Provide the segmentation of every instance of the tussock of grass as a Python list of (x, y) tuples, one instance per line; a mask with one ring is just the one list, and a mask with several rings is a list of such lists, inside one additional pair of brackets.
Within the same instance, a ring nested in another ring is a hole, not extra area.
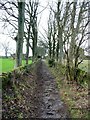
[(54, 76), (55, 76), (58, 87), (60, 91), (60, 95), (62, 100), (66, 103), (71, 114), (72, 119), (73, 118), (77, 118), (90, 119), (88, 115), (88, 88), (86, 87), (81, 88), (77, 90), (78, 85), (77, 87), (76, 83), (70, 84), (68, 84), (68, 82), (65, 78), (65, 68), (63, 67), (60, 66), (62, 65), (56, 65), (58, 66), (54, 68), (50, 68), (51, 71)]

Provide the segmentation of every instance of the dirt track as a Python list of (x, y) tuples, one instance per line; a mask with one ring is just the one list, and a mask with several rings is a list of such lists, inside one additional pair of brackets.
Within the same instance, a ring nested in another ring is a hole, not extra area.
[(69, 118), (69, 115), (66, 107), (60, 99), (59, 93), (57, 87), (56, 82), (55, 84), (55, 80), (50, 73), (47, 67), (43, 61), (41, 61), (37, 64), (36, 73), (37, 77), (36, 82), (36, 88), (34, 96), (34, 102), (35, 108), (36, 106), (34, 113), (35, 111), (35, 117), (42, 118), (65, 118), (65, 119)]

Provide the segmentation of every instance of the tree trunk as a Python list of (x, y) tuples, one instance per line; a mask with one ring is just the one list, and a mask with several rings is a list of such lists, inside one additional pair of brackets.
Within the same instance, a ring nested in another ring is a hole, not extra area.
[(30, 33), (30, 27), (31, 27), (29, 23), (28, 35), (26, 48), (26, 64), (28, 64), (29, 51), (29, 45)]
[(33, 21), (32, 29), (33, 33), (33, 42), (32, 45), (33, 43), (32, 47), (33, 45), (32, 49), (33, 47), (32, 51), (33, 57), (33, 61), (37, 56), (37, 34), (38, 36), (37, 27), (37, 18), (36, 15)]
[(71, 16), (71, 40), (69, 53), (70, 61), (71, 65), (73, 65), (74, 53), (74, 48), (76, 44), (75, 37), (76, 37), (75, 32), (74, 23), (75, 21), (76, 9), (77, 2), (74, 2), (73, 4), (73, 8)]
[(8, 58), (7, 55), (7, 51), (5, 51), (5, 57)]
[(59, 54), (59, 41), (57, 42), (56, 53), (56, 59), (58, 62)]
[(24, 12), (25, 6), (25, 2), (18, 2), (18, 39), (16, 45), (16, 67), (23, 65), (22, 64), (22, 55), (23, 43), (24, 29)]
[[(88, 6), (88, 20), (89, 22), (90, 20), (90, 3), (89, 1)], [(89, 74), (88, 78), (90, 75), (90, 61), (88, 59), (88, 76)], [(90, 45), (90, 34), (89, 33), (88, 36), (88, 49)], [(88, 32), (90, 33), (90, 27), (90, 22), (89, 23), (88, 28)], [(88, 50), (88, 55), (90, 55), (90, 52)]]
[(53, 36), (53, 46), (52, 55), (54, 60), (55, 58), (55, 49), (56, 45), (55, 47), (56, 43), (55, 37), (56, 33), (56, 29), (55, 20), (55, 14), (54, 16), (53, 27), (54, 31)]
[(55, 37), (53, 37), (53, 50), (52, 54), (54, 55), (52, 55), (54, 59), (55, 57), (55, 44), (56, 40), (55, 42)]
[(62, 65), (63, 59), (63, 54), (64, 56), (63, 49), (63, 45), (62, 32), (62, 27), (58, 29), (61, 29), (58, 31), (60, 31), (59, 35), (60, 34), (59, 38), (60, 40), (60, 44), (59, 42), (60, 46), (59, 44), (60, 48), (60, 62)]
[(51, 60), (52, 54), (52, 48), (51, 37), (49, 40), (49, 56)]
[(34, 60), (36, 56), (37, 58), (37, 31), (34, 31), (34, 35), (33, 42), (33, 49), (32, 50), (33, 54), (33, 58)]
[(26, 51), (27, 49), (26, 54), (26, 64), (28, 64), (28, 60), (29, 54), (29, 40), (27, 40)]
[(52, 27), (51, 14), (52, 16), (51, 12), (52, 11), (50, 11), (48, 23), (48, 42), (49, 52), (48, 50), (49, 54), (49, 57), (51, 60), (52, 56)]
[[(58, 53), (57, 53), (57, 57), (59, 57), (60, 62), (62, 64), (62, 60), (63, 60), (63, 41), (62, 41), (62, 23), (60, 23), (60, 8), (59, 8), (61, 3), (60, 3), (60, 1), (58, 0), (58, 5), (57, 5), (57, 27), (58, 27), (58, 35), (57, 38), (58, 38), (58, 48), (57, 48), (57, 51)], [(58, 59), (58, 58), (57, 59)]]

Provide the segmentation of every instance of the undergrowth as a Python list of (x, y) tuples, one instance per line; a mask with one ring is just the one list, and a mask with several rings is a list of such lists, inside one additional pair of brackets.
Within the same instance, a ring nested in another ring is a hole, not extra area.
[(28, 101), (26, 96), (29, 95), (29, 97), (27, 98), (29, 98), (33, 91), (35, 83), (34, 82), (33, 77), (34, 79), (33, 74), (33, 69), (34, 65), (33, 64), (29, 66), (20, 67), (15, 70), (12, 72), (7, 73), (3, 73), (2, 80), (2, 92), (3, 90), (2, 95), (2, 118), (5, 119), (10, 119), (14, 118), (17, 119), (24, 118), (28, 118), (28, 117), (30, 114), (30, 105)]
[[(86, 119), (90, 119), (88, 108), (88, 88), (87, 83), (82, 85), (84, 86), (82, 87), (78, 87), (76, 83), (73, 80), (73, 82), (71, 85), (70, 82), (68, 82), (65, 76), (65, 66), (63, 66), (59, 64), (55, 65), (57, 66), (51, 68), (50, 66), (50, 70), (54, 76), (55, 76), (56, 80), (59, 90), (62, 101), (64, 101), (64, 103), (66, 103), (68, 107), (68, 109), (71, 115), (71, 118), (79, 118)], [(80, 89), (77, 89), (78, 88)]]

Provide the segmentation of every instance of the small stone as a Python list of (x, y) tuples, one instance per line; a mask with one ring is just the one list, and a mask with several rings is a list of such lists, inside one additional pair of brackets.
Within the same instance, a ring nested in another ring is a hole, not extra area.
[(50, 112), (45, 113), (48, 115), (54, 115), (54, 113)]

